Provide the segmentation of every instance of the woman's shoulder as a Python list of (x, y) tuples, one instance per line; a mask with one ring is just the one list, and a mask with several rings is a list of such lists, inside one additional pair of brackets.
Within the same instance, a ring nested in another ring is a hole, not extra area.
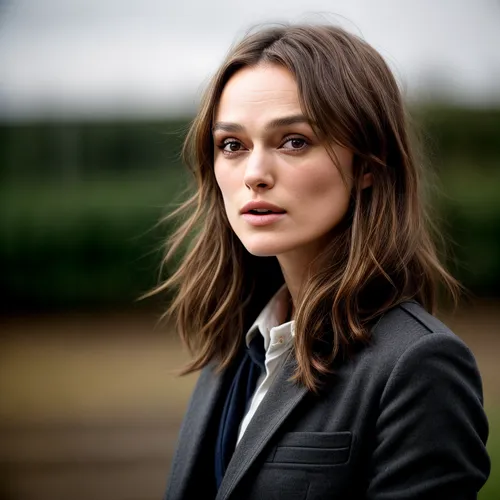
[[(347, 383), (354, 378), (358, 391), (364, 391), (355, 400), (369, 406), (373, 411), (363, 408), (364, 413), (374, 418), (377, 435), (377, 446), (373, 454), (375, 475), (370, 487), (373, 496), (392, 487), (403, 477), (406, 488), (409, 476), (402, 474), (403, 469), (418, 471), (413, 476), (415, 497), (424, 498), (427, 492), (439, 487), (440, 491), (450, 491), (443, 498), (451, 498), (459, 485), (463, 485), (465, 498), (473, 498), (489, 476), (490, 465), (485, 446), (488, 435), (488, 422), (483, 407), (482, 383), (473, 354), (463, 341), (436, 317), (430, 314), (416, 301), (402, 303), (388, 311), (372, 330), (372, 342), (363, 352), (346, 377)], [(420, 474), (425, 469), (425, 475)]]
[(439, 364), (443, 369), (445, 364), (455, 366), (466, 364), (477, 373), (476, 361), (470, 349), (452, 330), (436, 317), (428, 312), (418, 302), (411, 300), (399, 304), (382, 315), (371, 331), (371, 342), (364, 356), (368, 362), (381, 368), (382, 371), (392, 371), (397, 367), (412, 368), (419, 373), (426, 366)]
[(435, 316), (426, 311), (424, 307), (415, 300), (409, 300), (401, 303), (385, 312), (378, 320), (372, 328), (371, 333), (372, 343), (393, 350), (405, 350), (412, 345), (421, 341), (425, 338), (429, 339), (445, 337), (450, 339), (453, 342), (464, 343), (451, 329)]

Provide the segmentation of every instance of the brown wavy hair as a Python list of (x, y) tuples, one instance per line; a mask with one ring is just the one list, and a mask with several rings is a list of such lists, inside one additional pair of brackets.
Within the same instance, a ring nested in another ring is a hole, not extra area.
[[(255, 257), (247, 251), (231, 229), (214, 173), (214, 147), (212, 133), (214, 114), (224, 86), (239, 69), (264, 63), (279, 65), (289, 70), (296, 78), (302, 110), (327, 148), (336, 143), (353, 151), (353, 185), (348, 213), (332, 234), (330, 242), (315, 261), (295, 303), (295, 381), (317, 392), (324, 376), (335, 372), (335, 362), (343, 359), (357, 347), (369, 342), (371, 328), (384, 313), (403, 301), (414, 299), (430, 312), (435, 313), (440, 286), (457, 302), (461, 286), (441, 265), (433, 238), (433, 226), (424, 206), (426, 195), (423, 188), (421, 163), (412, 150), (402, 97), (392, 73), (378, 52), (359, 37), (333, 25), (301, 25), (268, 26), (250, 33), (232, 48), (208, 87), (184, 143), (183, 160), (194, 176), (195, 192), (171, 217), (184, 216), (183, 221), (168, 241), (165, 264), (187, 246), (177, 270), (153, 291), (176, 290), (167, 313), (173, 319), (181, 337), (194, 357), (182, 373), (194, 372), (212, 362), (222, 371), (237, 357), (246, 330), (284, 280), (276, 257)], [(371, 187), (361, 189), (361, 180), (364, 172), (372, 172), (373, 180)]]

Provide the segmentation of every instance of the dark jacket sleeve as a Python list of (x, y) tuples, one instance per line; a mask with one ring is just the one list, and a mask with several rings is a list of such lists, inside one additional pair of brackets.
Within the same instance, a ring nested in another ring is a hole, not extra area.
[(488, 423), (483, 409), (482, 386), (475, 360), (471, 352), (459, 338), (449, 332), (427, 334), (406, 350), (398, 360), (389, 378), (380, 401), (380, 410), (376, 426), (377, 438), (372, 460), (367, 498), (375, 500), (419, 500), (442, 499), (467, 500), (474, 499), (489, 475), (490, 463), (485, 446), (488, 434)]

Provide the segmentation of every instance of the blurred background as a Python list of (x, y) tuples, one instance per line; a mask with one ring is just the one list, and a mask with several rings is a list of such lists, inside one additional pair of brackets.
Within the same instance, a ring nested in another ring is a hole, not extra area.
[(158, 322), (169, 297), (137, 301), (137, 297), (157, 283), (162, 243), (171, 228), (156, 224), (178, 200), (187, 179), (178, 157), (181, 143), (205, 85), (230, 45), (256, 23), (278, 21), (332, 21), (360, 35), (379, 50), (395, 72), (424, 145), (438, 188), (431, 199), (450, 249), (448, 265), (471, 293), (454, 314), (444, 308), (439, 315), (473, 350), (482, 372), (490, 427), (489, 449), (493, 463), (491, 478), (479, 496), (483, 500), (500, 498), (500, 390), (497, 382), (500, 345), (500, 2), (492, 0), (386, 1), (289, 0), (273, 3), (263, 0), (249, 2), (186, 0), (179, 2), (155, 0), (0, 0), (0, 419), (0, 499), (71, 499), (144, 500), (161, 498), (178, 429), (196, 375), (180, 378), (174, 374), (187, 358), (169, 325)]

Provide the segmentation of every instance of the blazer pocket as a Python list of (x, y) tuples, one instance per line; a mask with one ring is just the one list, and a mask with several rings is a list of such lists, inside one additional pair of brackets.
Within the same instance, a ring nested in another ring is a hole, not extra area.
[(322, 432), (291, 432), (284, 435), (275, 448), (274, 452), (271, 456), (272, 463), (279, 463), (311, 465), (332, 465), (343, 464), (347, 462), (349, 458), (351, 446), (352, 436), (350, 431), (332, 433)]

